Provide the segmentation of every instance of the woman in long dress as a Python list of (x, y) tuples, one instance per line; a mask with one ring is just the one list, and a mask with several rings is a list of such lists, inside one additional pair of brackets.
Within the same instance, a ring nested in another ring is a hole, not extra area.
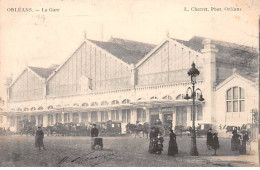
[(176, 140), (176, 134), (172, 131), (174, 130), (170, 130), (170, 137), (168, 151), (168, 155), (170, 155), (175, 156), (173, 155), (178, 154), (178, 148)]
[(244, 135), (243, 134), (242, 145), (240, 149), (240, 154), (246, 154), (246, 143), (249, 139), (248, 134), (246, 131)]
[(214, 149), (214, 153), (213, 156), (214, 156), (218, 155), (216, 154), (216, 150), (219, 149), (220, 145), (219, 147), (219, 142), (218, 138), (217, 133), (215, 133), (213, 134), (212, 143), (212, 148)]

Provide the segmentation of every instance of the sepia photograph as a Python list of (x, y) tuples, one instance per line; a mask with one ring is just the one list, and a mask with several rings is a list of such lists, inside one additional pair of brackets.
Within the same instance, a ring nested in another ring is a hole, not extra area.
[(254, 0), (111, 0), (0, 0), (0, 167), (259, 167), (260, 162), (259, 69), (260, 1)]

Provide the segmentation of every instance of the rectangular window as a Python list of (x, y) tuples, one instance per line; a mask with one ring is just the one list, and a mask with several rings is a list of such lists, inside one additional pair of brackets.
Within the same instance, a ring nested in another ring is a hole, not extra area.
[(246, 101), (242, 100), (240, 102), (240, 112), (244, 112), (245, 110), (245, 102)]
[(238, 87), (234, 87), (233, 90), (233, 99), (238, 99)]
[(122, 122), (125, 123), (128, 121), (126, 120), (127, 118), (127, 111), (126, 110), (122, 110)]
[(232, 102), (231, 101), (227, 101), (227, 112), (232, 112), (233, 111)]
[(104, 111), (101, 111), (101, 122), (104, 122)]
[(56, 122), (62, 123), (61, 122), (61, 114), (56, 114)]
[(127, 109), (127, 122), (128, 124), (131, 120), (131, 110), (129, 109)]
[(104, 118), (105, 116), (105, 121), (108, 121), (108, 113), (109, 112), (105, 111), (105, 115)]
[(91, 112), (91, 121), (92, 123), (96, 123), (97, 121), (97, 112)]
[(143, 109), (137, 109), (137, 121), (142, 122), (142, 117)]
[(243, 89), (242, 88), (238, 88), (240, 89), (240, 99), (245, 99), (245, 94)]
[(64, 113), (64, 122), (67, 123), (68, 121), (68, 113)]
[(88, 121), (88, 113), (82, 113), (82, 121), (83, 123), (87, 123)]
[(197, 107), (197, 120), (203, 120), (203, 114), (202, 107), (203, 106), (199, 105)]
[(111, 120), (114, 121), (116, 120), (116, 112), (117, 111), (113, 110), (111, 112)]
[(227, 100), (231, 100), (232, 98), (232, 89), (229, 89), (227, 92)]
[(233, 102), (233, 112), (238, 112), (238, 101), (236, 100), (234, 101)]

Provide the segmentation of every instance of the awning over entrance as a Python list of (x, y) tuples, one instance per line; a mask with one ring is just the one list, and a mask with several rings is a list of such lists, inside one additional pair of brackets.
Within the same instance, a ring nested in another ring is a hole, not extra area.
[[(115, 105), (95, 106), (87, 106), (89, 107), (82, 106), (62, 107), (55, 108), (46, 110), (42, 110), (24, 111), (13, 111), (5, 112), (6, 117), (7, 116), (26, 115), (33, 115), (48, 114), (63, 113), (61, 112), (67, 113), (84, 112), (99, 111), (118, 110), (122, 109), (143, 108), (143, 107), (150, 108), (164, 107), (183, 106), (190, 106), (192, 105), (192, 101), (182, 100), (174, 100), (176, 101), (170, 100), (150, 100), (144, 101), (146, 100), (141, 100), (139, 101), (133, 102), (129, 104), (119, 105)], [(205, 102), (195, 101), (195, 105), (199, 105), (201, 104)]]

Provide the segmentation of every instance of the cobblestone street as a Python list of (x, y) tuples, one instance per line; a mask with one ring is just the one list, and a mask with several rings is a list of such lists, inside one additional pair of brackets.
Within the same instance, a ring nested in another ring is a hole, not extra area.
[(163, 154), (159, 155), (149, 154), (148, 149), (149, 140), (141, 137), (134, 138), (134, 137), (103, 137), (104, 151), (92, 151), (90, 148), (90, 137), (59, 137), (55, 136), (51, 137), (46, 136), (44, 140), (47, 151), (38, 151), (38, 149), (34, 147), (34, 136), (0, 136), (0, 149), (1, 153), (0, 158), (0, 166), (102, 166), (181, 166), (257, 166), (258, 158), (253, 148), (249, 155), (240, 156), (237, 152), (230, 150), (230, 139), (220, 138), (220, 150), (218, 150), (218, 156), (211, 156), (214, 152), (211, 150), (207, 150), (205, 144), (206, 143), (205, 138), (198, 138), (197, 143), (199, 154), (198, 158), (189, 156), (190, 142), (190, 138), (186, 136), (182, 137), (178, 137), (177, 141), (179, 149), (179, 154), (173, 157), (167, 155), (167, 151), (169, 138), (165, 138)]

